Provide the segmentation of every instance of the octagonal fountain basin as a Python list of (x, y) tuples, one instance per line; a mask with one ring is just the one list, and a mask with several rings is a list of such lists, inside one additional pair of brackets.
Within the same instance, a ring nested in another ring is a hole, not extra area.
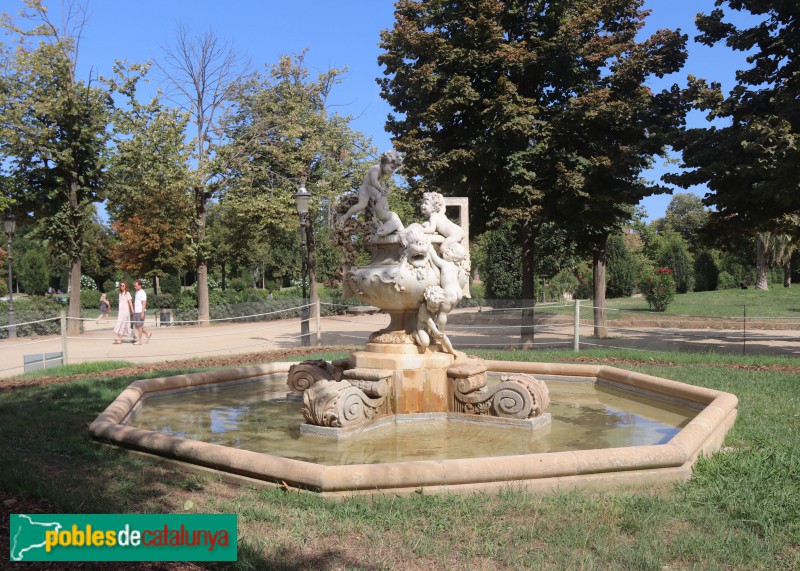
[(373, 493), (452, 492), (492, 491), (509, 488), (543, 491), (584, 488), (640, 487), (689, 479), (693, 464), (701, 454), (708, 456), (718, 450), (736, 418), (737, 400), (734, 395), (606, 366), (487, 361), (490, 379), (496, 381), (502, 373), (528, 373), (546, 382), (550, 393), (550, 422), (525, 429), (516, 425), (500, 426), (450, 413), (407, 415), (376, 423), (347, 439), (333, 440), (301, 432), (301, 404), (287, 393), (286, 377), (291, 363), (275, 363), (244, 368), (134, 381), (89, 427), (92, 438), (174, 461), (188, 467), (214, 470), (245, 482), (283, 485), (331, 496)]

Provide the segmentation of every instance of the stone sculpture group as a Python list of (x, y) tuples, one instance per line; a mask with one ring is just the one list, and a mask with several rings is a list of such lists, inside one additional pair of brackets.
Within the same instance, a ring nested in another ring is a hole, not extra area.
[[(422, 224), (415, 223), (405, 227), (397, 214), (389, 209), (390, 188), (381, 182), (402, 165), (402, 158), (394, 151), (387, 151), (381, 157), (380, 164), (369, 167), (354, 204), (350, 197), (339, 208), (339, 214), (333, 230), (334, 242), (351, 251), (343, 254), (343, 278), (355, 294), (369, 302), (388, 311), (398, 311), (398, 297), (402, 299), (402, 316), (396, 315), (387, 331), (377, 333), (378, 337), (391, 331), (396, 336), (401, 328), (422, 349), (434, 342), (451, 354), (459, 356), (447, 338), (445, 331), (448, 315), (464, 297), (470, 297), (468, 282), (470, 265), (464, 229), (446, 217), (444, 197), (438, 192), (424, 193), (420, 211), (426, 219)], [(363, 242), (373, 255), (373, 262), (362, 269), (354, 266), (355, 236), (363, 235)], [(355, 222), (352, 216), (364, 211), (365, 215), (362, 223)], [(413, 324), (408, 317), (409, 311), (414, 314)]]
[[(353, 294), (388, 313), (391, 321), (387, 327), (372, 334), (365, 350), (354, 353), (350, 358), (328, 363), (324, 361), (307, 361), (293, 366), (288, 379), (291, 390), (304, 398), (303, 414), (308, 424), (319, 434), (320, 427), (337, 429), (362, 426), (366, 421), (399, 415), (437, 413), (498, 417), (526, 422), (537, 416), (542, 422), (547, 404), (547, 386), (528, 375), (504, 379), (492, 389), (487, 388), (486, 367), (482, 361), (455, 349), (446, 334), (448, 316), (463, 298), (470, 296), (468, 283), (470, 264), (466, 230), (445, 216), (445, 198), (438, 192), (424, 193), (420, 209), (425, 222), (406, 225), (389, 206), (390, 186), (383, 182), (402, 165), (402, 157), (393, 150), (381, 155), (380, 163), (370, 167), (358, 192), (348, 196), (338, 204), (331, 232), (332, 241), (342, 249), (342, 272), (346, 298)], [(365, 265), (357, 265), (359, 242), (369, 251), (372, 259)], [(331, 437), (338, 438), (345, 434), (335, 429)]]

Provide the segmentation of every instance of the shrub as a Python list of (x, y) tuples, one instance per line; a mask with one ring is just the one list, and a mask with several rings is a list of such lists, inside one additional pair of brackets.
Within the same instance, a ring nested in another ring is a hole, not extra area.
[(522, 295), (521, 262), (522, 256), (522, 250), (512, 225), (506, 224), (490, 231), (486, 243), (487, 251), (491, 253), (486, 259), (486, 296), (490, 299), (520, 299)]
[(173, 296), (168, 293), (162, 293), (160, 294), (151, 294), (148, 298), (148, 309), (167, 308), (173, 307), (174, 301)]
[(196, 321), (198, 317), (197, 303), (196, 296), (190, 292), (183, 292), (175, 299), (173, 307), (175, 320), (180, 321)]
[(593, 288), (593, 271), (591, 265), (587, 263), (583, 263), (574, 269), (574, 274), (578, 281), (578, 285), (573, 295), (575, 298), (588, 300), (593, 298), (594, 293)]
[(180, 295), (181, 291), (181, 283), (180, 278), (176, 275), (169, 275), (164, 277), (160, 280), (160, 284), (162, 292), (167, 294), (171, 294), (174, 296)]
[[(63, 306), (57, 302), (44, 297), (31, 297), (27, 299), (14, 300), (15, 323), (26, 323), (26, 325), (16, 326), (16, 334), (20, 337), (28, 337), (36, 335), (51, 335), (60, 333), (60, 322), (58, 318)], [(8, 325), (8, 306), (6, 302), (0, 302), (0, 327)], [(0, 329), (0, 338), (8, 338), (8, 329), (4, 327)], [(40, 322), (44, 319), (49, 321)]]
[(607, 272), (606, 293), (608, 298), (629, 297), (633, 294), (637, 282), (636, 261), (630, 253), (624, 239), (620, 234), (609, 237), (607, 244)]
[(85, 275), (81, 275), (80, 282), (81, 291), (85, 291), (90, 290), (95, 291), (98, 289), (95, 280), (89, 276)]
[(683, 239), (678, 235), (672, 235), (665, 242), (659, 254), (658, 263), (664, 268), (672, 269), (677, 293), (686, 293), (693, 290), (693, 270), (690, 256), (686, 245)]
[(716, 261), (711, 253), (707, 250), (703, 250), (697, 256), (694, 263), (695, 279), (695, 291), (713, 291), (717, 289), (719, 277), (719, 270)]
[(7, 283), (4, 279), (0, 278), (0, 297), (5, 297), (9, 295), (9, 289)]
[(25, 292), (31, 295), (43, 295), (47, 292), (49, 284), (49, 274), (47, 266), (47, 262), (43, 253), (38, 249), (31, 248), (27, 250), (23, 255), (20, 261), (20, 265), (18, 274), (18, 278)]
[(249, 281), (241, 277), (237, 277), (229, 280), (229, 287), (237, 292), (241, 292), (244, 291), (250, 287)]
[(733, 289), (738, 287), (737, 281), (735, 279), (731, 274), (726, 271), (723, 271), (718, 274), (717, 288), (721, 290), (724, 289)]
[(665, 311), (667, 307), (674, 299), (676, 292), (676, 287), (672, 269), (666, 268), (656, 268), (652, 275), (642, 279), (639, 285), (639, 289), (642, 293), (647, 301), (651, 309), (661, 312)]
[(575, 293), (579, 286), (579, 282), (576, 276), (569, 270), (562, 270), (550, 281), (549, 288), (550, 296), (558, 300), (563, 299), (565, 294), (568, 294), (574, 297)]
[(112, 292), (115, 288), (116, 290), (116, 285), (114, 281), (112, 280), (107, 280), (102, 283), (103, 291), (103, 292), (107, 293)]
[(81, 299), (81, 308), (85, 310), (94, 310), (99, 309), (99, 303), (101, 292), (94, 290), (81, 290), (80, 301)]

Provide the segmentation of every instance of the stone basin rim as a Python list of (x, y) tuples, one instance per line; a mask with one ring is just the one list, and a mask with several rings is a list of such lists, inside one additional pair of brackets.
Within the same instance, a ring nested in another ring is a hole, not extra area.
[(497, 490), (518, 486), (535, 492), (586, 487), (604, 489), (682, 481), (691, 477), (691, 469), (700, 454), (709, 456), (718, 450), (736, 418), (738, 399), (732, 394), (604, 365), (495, 361), (487, 361), (488, 371), (497, 372), (589, 377), (634, 393), (662, 395), (702, 407), (694, 418), (665, 444), (476, 458), (329, 466), (168, 435), (122, 424), (145, 396), (179, 389), (219, 384), (267, 375), (285, 373), (294, 362), (279, 362), (240, 368), (138, 380), (131, 383), (89, 426), (90, 436), (97, 440), (268, 484), (282, 484), (331, 496), (366, 493), (412, 493), (420, 489), (433, 492), (473, 492)]

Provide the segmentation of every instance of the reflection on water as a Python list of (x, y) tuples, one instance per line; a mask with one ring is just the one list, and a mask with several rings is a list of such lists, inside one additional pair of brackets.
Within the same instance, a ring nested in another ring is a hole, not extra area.
[(331, 465), (483, 457), (584, 449), (592, 449), (665, 443), (695, 415), (694, 411), (637, 397), (605, 387), (583, 382), (546, 381), (550, 391), (552, 423), (550, 427), (533, 432), (453, 422), (403, 423), (374, 429), (337, 442), (299, 434), (302, 421), (301, 403), (283, 401), (287, 391), (284, 378), (238, 384), (220, 389), (198, 390), (148, 398), (127, 423), (132, 426), (213, 443), (290, 458)]

